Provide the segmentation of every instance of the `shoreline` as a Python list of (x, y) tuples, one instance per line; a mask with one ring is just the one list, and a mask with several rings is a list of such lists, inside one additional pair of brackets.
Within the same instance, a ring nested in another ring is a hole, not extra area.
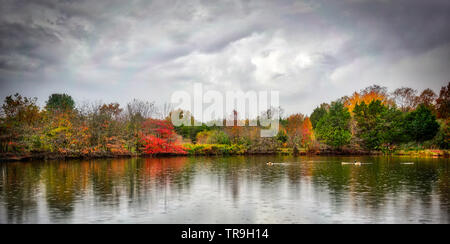
[(108, 159), (131, 158), (156, 158), (179, 157), (195, 157), (199, 156), (208, 157), (214, 157), (221, 156), (225, 157), (230, 156), (256, 156), (261, 155), (274, 156), (278, 155), (281, 156), (403, 156), (417, 158), (450, 158), (450, 150), (412, 150), (410, 151), (399, 151), (391, 153), (373, 152), (349, 151), (332, 151), (310, 152), (300, 152), (296, 155), (292, 153), (284, 153), (283, 151), (269, 152), (248, 152), (240, 154), (201, 153), (185, 154), (160, 154), (156, 155), (136, 154), (124, 154), (102, 153), (86, 155), (74, 154), (48, 153), (32, 153), (20, 155), (21, 154), (6, 154), (0, 155), (0, 162), (27, 162), (39, 160), (50, 161), (55, 161), (59, 160), (63, 161), (70, 160), (85, 160)]

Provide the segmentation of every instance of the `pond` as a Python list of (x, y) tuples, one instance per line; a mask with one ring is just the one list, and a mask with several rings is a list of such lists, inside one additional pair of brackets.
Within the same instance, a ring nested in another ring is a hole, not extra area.
[[(394, 157), (296, 157), (271, 156), (242, 156), (238, 157), (195, 157), (119, 159), (80, 161), (63, 161), (0, 163), (0, 223), (197, 223), (253, 223), (257, 224), (276, 223), (450, 223), (450, 183), (449, 159), (425, 159)], [(361, 165), (341, 164), (360, 160)], [(273, 165), (266, 164), (273, 161)]]

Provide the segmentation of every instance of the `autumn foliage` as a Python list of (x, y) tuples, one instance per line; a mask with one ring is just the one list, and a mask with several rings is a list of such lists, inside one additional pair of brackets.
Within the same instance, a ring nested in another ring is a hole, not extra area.
[(150, 155), (170, 154), (174, 154), (183, 155), (187, 154), (183, 146), (173, 143), (169, 140), (167, 139), (159, 138), (156, 136), (152, 135), (148, 135), (142, 138), (144, 145), (144, 153)]
[(302, 144), (304, 147), (308, 147), (313, 143), (314, 139), (313, 129), (311, 121), (309, 118), (310, 117), (306, 117), (303, 122), (302, 125)]
[(383, 105), (387, 105), (389, 101), (388, 100), (386, 94), (381, 93), (376, 91), (371, 91), (364, 93), (365, 92), (360, 93), (356, 92), (344, 102), (345, 107), (348, 108), (349, 112), (353, 112), (355, 106), (361, 104), (363, 101), (365, 104), (369, 104), (373, 101), (381, 101)]
[[(29, 156), (98, 157), (152, 155), (182, 155), (189, 154), (214, 155), (254, 153), (273, 153), (281, 149), (293, 149), (305, 152), (316, 152), (332, 148), (345, 149), (390, 150), (397, 147), (418, 147), (422, 144), (428, 148), (449, 148), (450, 83), (441, 89), (439, 96), (432, 90), (427, 89), (420, 93), (411, 88), (402, 87), (389, 94), (386, 87), (372, 86), (331, 103), (323, 103), (309, 116), (298, 113), (279, 118), (280, 130), (275, 138), (261, 138), (261, 130), (265, 127), (255, 118), (238, 120), (238, 112), (234, 110), (230, 117), (233, 123), (227, 126), (209, 126), (210, 123), (202, 123), (189, 116), (191, 122), (198, 122), (201, 126), (180, 126), (174, 127), (170, 121), (155, 118), (168, 118), (167, 114), (160, 114), (154, 103), (134, 100), (123, 107), (116, 103), (106, 104), (100, 103), (76, 104), (70, 96), (65, 94), (52, 94), (42, 109), (37, 104), (37, 99), (24, 97), (18, 94), (6, 97), (0, 111), (0, 157), (11, 156)], [(283, 115), (281, 107), (277, 113), (273, 108), (257, 117), (269, 117), (273, 114)], [(190, 115), (189, 111), (183, 111), (183, 115)], [(216, 122), (223, 120), (219, 118)]]
[(144, 153), (149, 155), (172, 154), (178, 154), (182, 155), (187, 153), (183, 147), (177, 143), (176, 138), (176, 134), (173, 126), (170, 122), (166, 120), (148, 119), (143, 124), (143, 130), (142, 139), (144, 149)]

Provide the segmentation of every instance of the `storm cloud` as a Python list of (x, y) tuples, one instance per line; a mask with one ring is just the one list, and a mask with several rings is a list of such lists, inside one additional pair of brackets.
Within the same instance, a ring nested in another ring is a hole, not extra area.
[(52, 92), (70, 93), (77, 101), (90, 100), (116, 101), (124, 104), (134, 98), (162, 102), (169, 101), (171, 93), (178, 90), (190, 90), (194, 82), (203, 83), (206, 89), (225, 90), (280, 90), (281, 105), (290, 113), (295, 112), (309, 113), (322, 102), (328, 102), (373, 84), (385, 85), (391, 90), (405, 85), (420, 90), (430, 87), (436, 91), (450, 80), (450, 2), (446, 0), (358, 0), (270, 1), (266, 0), (190, 1), (98, 0), (94, 1), (42, 0), (0, 0), (0, 97), (18, 92), (44, 101)]

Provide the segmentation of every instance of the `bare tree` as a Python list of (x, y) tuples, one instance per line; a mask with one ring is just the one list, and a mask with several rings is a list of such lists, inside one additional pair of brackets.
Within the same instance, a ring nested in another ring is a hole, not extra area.
[(159, 115), (161, 119), (165, 119), (170, 116), (170, 115), (174, 108), (172, 104), (168, 103), (164, 103), (159, 111)]
[(88, 117), (88, 116), (97, 112), (98, 112), (99, 109), (102, 103), (101, 101), (96, 101), (92, 102), (88, 101), (84, 101), (77, 103), (78, 104), (76, 108), (80, 116), (84, 117)]
[(427, 89), (423, 91), (420, 96), (416, 97), (415, 105), (417, 106), (421, 104), (423, 104), (432, 109), (434, 108), (436, 100), (438, 96), (437, 95), (434, 91), (430, 89)]
[(387, 87), (385, 87), (377, 85), (373, 85), (361, 90), (361, 94), (363, 95), (367, 94), (374, 93), (386, 96), (387, 97), (388, 90)]
[(417, 90), (410, 88), (406, 87), (402, 87), (395, 90), (392, 95), (394, 100), (403, 112), (406, 112), (411, 110), (414, 109), (416, 104)]
[(0, 107), (0, 118), (5, 118), (5, 113), (2, 107)]
[(126, 112), (129, 117), (133, 117), (138, 116), (136, 117), (141, 117), (144, 119), (152, 118), (156, 115), (157, 111), (157, 109), (154, 102), (142, 101), (143, 100), (134, 99), (133, 101), (127, 104)]
[(284, 115), (284, 110), (281, 106), (277, 107), (275, 107), (271, 106), (271, 107), (261, 113), (261, 117), (267, 119), (275, 119), (272, 117), (277, 116), (280, 120)]

